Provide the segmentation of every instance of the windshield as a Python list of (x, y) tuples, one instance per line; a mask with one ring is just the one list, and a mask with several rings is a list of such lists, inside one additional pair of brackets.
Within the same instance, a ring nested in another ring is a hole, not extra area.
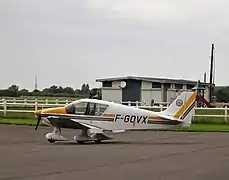
[(86, 115), (92, 115), (99, 116), (103, 114), (108, 107), (108, 105), (98, 103), (88, 102), (73, 102), (65, 106), (66, 108), (67, 114), (71, 114)]

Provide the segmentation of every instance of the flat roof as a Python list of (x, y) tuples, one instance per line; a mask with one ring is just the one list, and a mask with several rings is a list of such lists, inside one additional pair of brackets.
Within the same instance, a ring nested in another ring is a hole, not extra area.
[[(193, 81), (195, 80), (189, 80), (173, 78), (162, 78), (150, 77), (134, 76), (124, 76), (122, 77), (116, 77), (104, 78), (100, 78), (96, 79), (96, 82), (113, 81), (130, 80), (139, 80), (151, 82), (167, 83), (184, 84), (188, 84), (195, 85), (198, 81), (199, 80)], [(207, 83), (201, 82), (202, 84), (207, 85), (211, 83)]]

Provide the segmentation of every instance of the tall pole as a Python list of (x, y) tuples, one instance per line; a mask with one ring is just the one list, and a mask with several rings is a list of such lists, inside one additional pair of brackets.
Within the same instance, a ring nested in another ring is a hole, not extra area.
[[(204, 83), (206, 83), (206, 77), (207, 75), (205, 71), (204, 76)], [(205, 92), (206, 91), (202, 90), (202, 96), (205, 97)], [(204, 107), (204, 103), (203, 101), (201, 107)]]
[(37, 75), (35, 75), (35, 90), (39, 89), (38, 88), (37, 83)]
[(204, 83), (206, 83), (206, 77), (207, 75), (205, 71), (204, 76)]
[(213, 63), (214, 59), (214, 54), (213, 56), (214, 50), (214, 45), (213, 43), (211, 49), (211, 53), (210, 68), (210, 80), (209, 78), (210, 82), (210, 87), (209, 98), (209, 102), (212, 103), (213, 88), (213, 83), (212, 85), (213, 81), (213, 69), (214, 61)]

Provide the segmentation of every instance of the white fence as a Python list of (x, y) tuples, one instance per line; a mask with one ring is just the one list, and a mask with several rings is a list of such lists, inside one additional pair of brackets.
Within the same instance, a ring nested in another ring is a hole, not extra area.
[[(34, 103), (45, 104), (67, 104), (72, 102), (75, 100), (67, 100), (51, 99), (52, 100), (48, 99), (0, 99), (0, 104), (5, 102), (10, 103), (20, 103), (29, 104), (27, 103), (32, 104), (32, 103), (36, 104)], [(120, 101), (122, 102), (117, 102), (115, 103), (128, 104), (133, 104), (140, 106), (145, 106), (147, 105), (146, 102), (142, 102), (136, 101), (137, 102), (125, 101)], [(162, 105), (167, 107), (168, 105), (169, 107), (170, 102), (155, 102), (154, 105), (156, 106), (160, 106)]]
[[(21, 113), (33, 113), (40, 108), (43, 109), (43, 108), (52, 107), (58, 107), (63, 106), (71, 102), (72, 101), (65, 100), (67, 101), (55, 101), (55, 100), (50, 102), (50, 99), (49, 101), (35, 100), (5, 100), (3, 98), (1, 102), (0, 100), (0, 112), (3, 112), (6, 116), (8, 112)], [(228, 112), (228, 108), (226, 107), (224, 108), (195, 108), (195, 110), (202, 110), (206, 111), (206, 115), (205, 113), (200, 115), (198, 114), (194, 114), (194, 117), (223, 117), (226, 123), (228, 116), (229, 118)], [(159, 111), (161, 111), (167, 108), (167, 106), (159, 105), (161, 106), (142, 106), (137, 102), (128, 102), (129, 106), (131, 104), (129, 103), (135, 104), (137, 105), (133, 107), (147, 109), (159, 109)], [(223, 112), (219, 115), (220, 114), (208, 114), (210, 110), (222, 111)], [(34, 108), (34, 110), (26, 110), (26, 108)], [(23, 108), (24, 109), (19, 109), (19, 108)]]

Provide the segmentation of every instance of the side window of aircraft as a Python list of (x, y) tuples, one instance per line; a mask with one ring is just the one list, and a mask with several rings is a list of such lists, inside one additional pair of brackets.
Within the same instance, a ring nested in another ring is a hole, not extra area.
[(91, 115), (96, 115), (96, 111), (97, 105), (96, 103), (88, 103), (88, 109), (85, 111), (88, 111), (84, 114)]
[(87, 102), (81, 102), (76, 104), (75, 105), (75, 114), (82, 115), (84, 115), (87, 109)]
[(88, 103), (87, 108), (86, 106), (86, 110), (84, 114), (87, 115), (97, 116), (101, 116), (107, 108), (109, 106), (107, 105), (95, 103)]
[(108, 107), (108, 105), (96, 103), (88, 102), (82, 102), (78, 103), (72, 103), (67, 105), (66, 108), (67, 113), (70, 114), (87, 115), (97, 116), (101, 116), (105, 111)]
[(108, 105), (102, 104), (97, 104), (97, 109), (96, 114), (97, 116), (101, 116), (105, 111), (108, 107)]

